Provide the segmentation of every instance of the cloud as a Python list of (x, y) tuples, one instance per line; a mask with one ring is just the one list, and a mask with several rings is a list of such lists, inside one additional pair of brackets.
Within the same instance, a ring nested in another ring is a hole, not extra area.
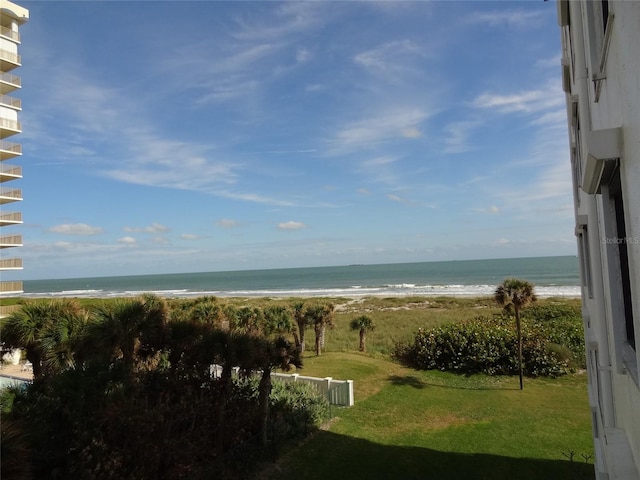
[(287, 222), (283, 222), (278, 224), (277, 228), (281, 230), (297, 230), (307, 228), (307, 227), (304, 223), (295, 221), (289, 221)]
[(395, 201), (393, 202), (406, 203), (407, 201), (407, 200), (397, 195), (393, 194), (387, 194), (386, 197), (390, 200)]
[(137, 240), (134, 238), (130, 236), (126, 236), (119, 239), (118, 238), (118, 242), (124, 244), (129, 245), (133, 245), (137, 243)]
[(217, 220), (216, 225), (223, 228), (230, 229), (238, 227), (242, 224), (241, 223), (235, 220), (223, 218), (224, 219)]
[(412, 63), (405, 56), (423, 56), (425, 50), (410, 40), (403, 40), (401, 41), (393, 41), (382, 45), (374, 49), (362, 52), (354, 56), (354, 62), (368, 70), (378, 73), (387, 74), (393, 74), (406, 73)]
[(165, 233), (170, 231), (169, 227), (158, 223), (154, 223), (148, 226), (139, 228), (137, 227), (123, 227), (123, 231), (127, 232), (144, 233)]
[(371, 193), (368, 189), (364, 188), (359, 188), (355, 191), (358, 193), (364, 195), (370, 195)]
[(184, 233), (180, 235), (180, 238), (186, 240), (195, 240), (201, 237), (197, 236), (199, 235), (191, 234)]
[(491, 206), (487, 208), (477, 208), (471, 209), (474, 211), (480, 213), (496, 214), (500, 213), (500, 208), (494, 205)]
[(468, 121), (463, 121), (453, 122), (447, 125), (444, 130), (447, 136), (445, 139), (445, 144), (444, 153), (463, 153), (474, 149), (468, 143), (468, 138), (471, 131), (480, 125), (480, 121), (470, 120)]
[(475, 12), (465, 19), (466, 23), (475, 24), (484, 24), (493, 27), (505, 26), (510, 27), (532, 27), (541, 24), (544, 20), (544, 12), (540, 10), (536, 11), (512, 10), (503, 11), (481, 12)]
[(103, 229), (100, 227), (95, 227), (82, 223), (76, 224), (62, 224), (54, 226), (49, 229), (50, 232), (63, 234), (68, 235), (73, 235), (90, 236), (97, 235), (103, 233)]
[(484, 93), (475, 98), (472, 103), (474, 107), (482, 109), (493, 109), (503, 113), (507, 113), (522, 112), (527, 113), (538, 112), (552, 108), (557, 109), (564, 105), (565, 102), (563, 92), (556, 86), (555, 82), (548, 82), (543, 88), (531, 90), (527, 90), (516, 93), (506, 94)]
[(407, 107), (384, 110), (376, 115), (370, 115), (365, 119), (348, 124), (339, 131), (331, 142), (338, 152), (368, 148), (393, 139), (407, 138), (406, 132), (419, 132), (418, 125), (430, 117), (427, 113), (419, 108)]

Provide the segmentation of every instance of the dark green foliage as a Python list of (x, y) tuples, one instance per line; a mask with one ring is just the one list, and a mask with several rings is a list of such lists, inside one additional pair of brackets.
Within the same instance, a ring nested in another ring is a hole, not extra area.
[[(32, 316), (15, 316), (18, 321), (26, 317), (25, 328), (14, 328), (14, 324), (3, 323), (9, 338), (33, 347), (45, 367), (53, 351), (57, 359), (56, 368), (44, 368), (33, 384), (23, 389), (7, 389), (2, 392), (2, 451), (17, 452), (21, 462), (2, 462), (2, 478), (147, 479), (252, 478), (261, 461), (274, 459), (274, 452), (315, 429), (328, 410), (327, 402), (304, 385), (272, 385), (270, 372), (277, 368), (284, 370), (302, 366), (300, 352), (288, 339), (278, 335), (296, 328), (286, 308), (274, 306), (268, 309), (271, 329), (264, 334), (263, 309), (239, 310), (206, 297), (168, 308), (165, 301), (149, 294), (138, 298), (95, 305), (95, 317), (79, 316), (81, 329), (72, 333), (60, 312), (47, 303), (34, 304)], [(231, 377), (234, 365), (252, 380)], [(222, 366), (221, 374), (213, 375), (212, 364)]]
[[(498, 374), (518, 374), (517, 351), (517, 337), (512, 319), (502, 315), (491, 317), (478, 317), (474, 320), (443, 325), (429, 330), (421, 330), (417, 332), (412, 344), (397, 345), (394, 355), (405, 364), (420, 369), (436, 369), (468, 374), (475, 373)], [(529, 376), (558, 376), (569, 372), (582, 365), (584, 350), (584, 341), (582, 337), (580, 318), (567, 318), (559, 320), (522, 321), (523, 359), (524, 373)]]

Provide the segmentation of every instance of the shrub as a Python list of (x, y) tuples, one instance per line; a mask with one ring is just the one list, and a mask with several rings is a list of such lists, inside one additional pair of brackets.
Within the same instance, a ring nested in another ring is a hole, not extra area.
[[(394, 356), (404, 364), (419, 369), (436, 369), (468, 374), (476, 373), (495, 374), (517, 374), (517, 339), (513, 320), (503, 314), (492, 317), (478, 317), (473, 320), (447, 324), (428, 330), (419, 330), (415, 335), (413, 343), (396, 345)], [(584, 357), (584, 343), (579, 319), (564, 318), (559, 321), (539, 321), (523, 320), (522, 330), (524, 373), (529, 376), (558, 376), (572, 371)]]

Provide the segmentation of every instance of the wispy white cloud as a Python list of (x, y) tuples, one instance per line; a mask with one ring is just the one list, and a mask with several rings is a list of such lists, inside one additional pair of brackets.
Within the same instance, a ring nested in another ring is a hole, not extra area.
[(294, 221), (288, 221), (286, 222), (282, 222), (277, 225), (278, 229), (283, 230), (298, 230), (303, 229), (308, 227), (302, 222)]
[(260, 17), (260, 21), (251, 21), (241, 18), (237, 19), (238, 29), (232, 34), (237, 40), (275, 40), (290, 37), (312, 29), (323, 23), (325, 15), (328, 11), (323, 2), (287, 2), (270, 11), (274, 14)]
[(150, 225), (145, 227), (131, 227), (125, 226), (122, 230), (126, 232), (145, 233), (155, 233), (153, 234), (170, 232), (170, 228), (164, 225), (158, 223), (154, 223)]
[(407, 200), (404, 198), (398, 195), (394, 194), (387, 194), (386, 196), (389, 200), (400, 203), (407, 203)]
[(511, 113), (520, 112), (529, 113), (538, 112), (550, 109), (556, 109), (564, 105), (564, 97), (555, 80), (546, 84), (543, 88), (506, 94), (484, 93), (475, 98), (472, 104), (474, 107), (482, 109), (492, 109), (502, 113)]
[(479, 126), (481, 122), (474, 120), (465, 120), (451, 123), (446, 126), (444, 130), (446, 135), (444, 153), (463, 153), (474, 149), (474, 147), (468, 143), (469, 136), (472, 130)]
[(134, 237), (129, 236), (125, 236), (118, 239), (118, 242), (123, 244), (130, 245), (134, 245), (138, 242), (137, 241)]
[(468, 15), (465, 19), (465, 23), (476, 24), (485, 24), (491, 27), (507, 26), (508, 27), (532, 27), (540, 25), (544, 20), (544, 16), (545, 12), (541, 11), (509, 10), (497, 10), (489, 12), (476, 12)]
[(410, 40), (398, 40), (387, 43), (375, 48), (356, 54), (353, 59), (356, 64), (365, 68), (373, 73), (393, 76), (405, 74), (411, 71), (415, 71), (413, 64), (415, 60), (415, 56), (424, 56), (425, 50)]
[(103, 228), (99, 227), (91, 226), (87, 224), (81, 223), (75, 224), (62, 224), (54, 226), (48, 229), (50, 232), (68, 235), (93, 236), (100, 234), (104, 232)]
[(395, 107), (377, 113), (364, 119), (347, 124), (337, 132), (330, 144), (334, 153), (339, 153), (352, 150), (367, 149), (393, 139), (410, 138), (415, 138), (417, 135), (407, 135), (406, 133), (418, 132), (420, 124), (429, 118), (430, 114), (419, 108), (411, 107)]
[(199, 236), (195, 234), (190, 234), (184, 233), (180, 235), (180, 238), (184, 240), (195, 240), (200, 238)]
[(223, 228), (230, 229), (239, 227), (241, 224), (240, 222), (232, 219), (222, 218), (216, 222), (216, 225)]

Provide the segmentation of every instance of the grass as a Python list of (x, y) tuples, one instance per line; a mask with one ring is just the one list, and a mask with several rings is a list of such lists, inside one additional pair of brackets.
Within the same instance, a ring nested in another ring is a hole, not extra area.
[[(326, 333), (326, 348), (320, 358), (307, 351), (302, 375), (355, 380), (355, 406), (347, 409), (333, 408), (334, 418), (328, 427), (288, 453), (262, 476), (266, 480), (295, 477), (307, 480), (332, 478), (367, 479), (414, 479), (432, 478), (441, 480), (562, 479), (594, 479), (592, 458), (585, 462), (581, 455), (593, 456), (593, 449), (585, 374), (570, 375), (554, 379), (526, 378), (524, 390), (519, 390), (517, 377), (463, 376), (435, 371), (413, 371), (389, 360), (389, 355), (397, 341), (411, 340), (417, 329), (500, 312), (491, 298), (374, 297), (351, 301), (340, 299), (306, 299), (308, 303), (330, 301), (338, 306), (335, 317), (336, 326)], [(368, 353), (358, 353), (358, 333), (349, 328), (349, 320), (363, 314), (369, 315), (376, 324), (376, 329), (367, 335)], [(236, 298), (221, 300), (236, 305), (265, 306), (276, 303), (289, 303), (293, 299), (256, 299)], [(542, 299), (539, 305), (563, 302), (579, 306), (579, 300)], [(307, 333), (307, 347), (312, 349), (314, 333), (311, 328)], [(574, 463), (564, 456), (575, 451)], [(82, 301), (86, 307), (97, 300)]]
[[(519, 391), (517, 377), (462, 376), (436, 371), (414, 371), (387, 360), (346, 352), (331, 352), (319, 357), (306, 358), (304, 374), (354, 380), (356, 403), (353, 408), (333, 410), (335, 417), (328, 430), (317, 432), (308, 442), (288, 453), (267, 478), (285, 478), (291, 475), (307, 479), (324, 479), (335, 476), (354, 479), (389, 478), (484, 479), (593, 479), (592, 458), (587, 464), (579, 454), (592, 455), (593, 451), (585, 373), (553, 379), (525, 379), (525, 390)], [(570, 451), (577, 452), (573, 463), (564, 458)]]

